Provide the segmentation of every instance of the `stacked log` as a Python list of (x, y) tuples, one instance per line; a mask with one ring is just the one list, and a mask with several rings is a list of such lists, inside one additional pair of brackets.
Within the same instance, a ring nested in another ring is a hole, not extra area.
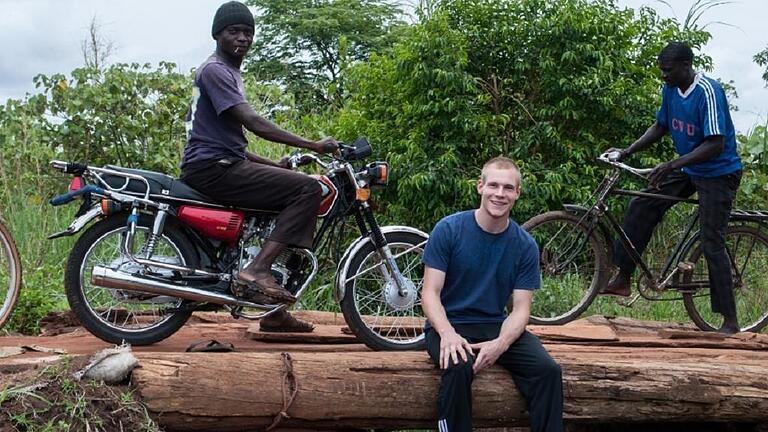
[[(146, 405), (165, 429), (184, 431), (222, 430), (227, 431), (264, 429), (284, 412), (279, 427), (295, 429), (325, 429), (434, 427), (436, 418), (435, 401), (440, 373), (423, 352), (398, 353), (368, 352), (326, 353), (295, 352), (288, 355), (277, 353), (174, 354), (170, 353), (139, 353), (141, 368), (134, 372), (133, 382)], [(768, 423), (768, 351), (738, 351), (695, 348), (646, 348), (640, 352), (635, 348), (559, 344), (546, 346), (563, 367), (566, 420), (591, 423), (674, 422), (715, 422), (734, 421), (750, 423)], [(474, 384), (474, 414), (476, 427), (504, 427), (526, 425), (525, 405), (508, 374), (497, 365), (478, 374)], [(288, 404), (294, 389), (296, 397)]]

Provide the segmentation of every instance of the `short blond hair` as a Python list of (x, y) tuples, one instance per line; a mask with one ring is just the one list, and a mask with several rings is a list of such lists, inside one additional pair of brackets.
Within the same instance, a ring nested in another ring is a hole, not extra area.
[(481, 173), (481, 180), (485, 182), (486, 174), (486, 170), (491, 167), (495, 168), (506, 169), (514, 169), (518, 174), (519, 181), (521, 184), (521, 175), (520, 170), (518, 166), (512, 159), (502, 156), (497, 156), (487, 161), (483, 166)]

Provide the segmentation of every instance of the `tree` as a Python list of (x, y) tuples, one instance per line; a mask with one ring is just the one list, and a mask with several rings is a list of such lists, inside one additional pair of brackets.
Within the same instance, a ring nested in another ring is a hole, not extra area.
[(57, 120), (43, 123), (45, 143), (54, 148), (58, 148), (72, 159), (95, 164), (112, 163), (126, 166), (175, 172), (185, 142), (184, 117), (189, 101), (191, 78), (175, 72), (175, 64), (162, 62), (154, 71), (149, 64), (115, 64), (103, 70), (85, 67), (74, 70), (69, 77), (59, 73), (51, 76), (39, 75), (34, 78), (36, 86), (42, 90), (47, 115)]
[(768, 46), (767, 48), (754, 56), (754, 60), (759, 66), (765, 67), (765, 71), (762, 76), (763, 80), (766, 81), (766, 85), (768, 86)]
[(83, 57), (85, 67), (92, 68), (99, 70), (105, 67), (109, 58), (113, 53), (115, 49), (114, 42), (101, 34), (101, 25), (94, 15), (89, 26), (87, 36), (81, 42), (81, 50)]
[[(339, 129), (341, 137), (361, 133), (369, 136), (381, 155), (392, 163), (394, 179), (387, 193), (390, 217), (429, 229), (440, 216), (475, 205), (474, 185), (482, 162), (501, 153), (518, 160), (524, 173), (524, 198), (515, 212), (521, 219), (564, 202), (580, 202), (587, 198), (603, 171), (594, 166), (595, 155), (609, 147), (627, 145), (651, 124), (659, 102), (659, 81), (655, 56), (668, 40), (688, 40), (696, 49), (708, 41), (709, 34), (700, 30), (683, 30), (675, 20), (660, 19), (651, 9), (621, 10), (610, 0), (565, 0), (554, 2), (543, 0), (445, 0), (433, 16), (410, 30), (390, 52), (372, 56), (369, 61), (352, 69), (348, 82), (350, 98), (342, 113)], [(651, 163), (672, 155), (671, 146), (660, 146), (642, 162)]]
[(279, 84), (295, 95), (300, 109), (305, 112), (324, 107), (331, 103), (340, 104), (344, 94), (343, 70), (352, 62), (367, 59), (371, 52), (380, 51), (391, 45), (395, 36), (395, 30), (401, 26), (400, 9), (385, 0), (247, 0), (248, 4), (257, 8), (256, 33), (251, 52), (245, 63), (246, 74), (254, 75), (258, 81)]

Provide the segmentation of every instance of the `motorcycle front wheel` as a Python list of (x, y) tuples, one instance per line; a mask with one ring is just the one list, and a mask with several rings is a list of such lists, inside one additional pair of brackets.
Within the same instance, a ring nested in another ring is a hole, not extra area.
[(421, 291), (424, 268), (421, 258), (428, 237), (411, 231), (388, 231), (384, 235), (405, 284), (404, 290), (399, 290), (392, 275), (385, 269), (383, 257), (370, 240), (340, 265), (339, 283), (344, 287), (344, 294), (341, 300), (341, 308), (345, 319), (351, 331), (370, 348), (376, 350), (416, 350), (424, 348), (424, 336), (423, 331), (425, 319), (421, 304)]
[[(187, 321), (192, 311), (184, 309), (182, 299), (103, 287), (91, 284), (92, 268), (97, 265), (128, 273), (137, 273), (142, 267), (131, 261), (123, 254), (121, 246), (127, 232), (127, 215), (123, 214), (106, 218), (89, 227), (80, 237), (70, 253), (65, 274), (65, 290), (70, 307), (85, 328), (102, 340), (116, 344), (125, 342), (134, 345), (149, 345), (164, 339), (176, 332)], [(171, 223), (167, 223), (151, 259), (168, 263), (195, 267), (199, 261), (191, 243), (178, 227)], [(152, 218), (142, 215), (137, 225), (134, 240), (137, 251), (142, 247), (151, 231)], [(158, 268), (149, 268), (159, 277), (172, 277), (171, 271)], [(142, 252), (134, 251), (137, 256), (141, 256)]]

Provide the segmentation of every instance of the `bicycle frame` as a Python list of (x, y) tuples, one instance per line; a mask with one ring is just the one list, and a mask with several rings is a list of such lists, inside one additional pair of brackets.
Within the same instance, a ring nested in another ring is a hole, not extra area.
[[(689, 216), (683, 233), (679, 238), (672, 252), (666, 257), (664, 265), (658, 275), (654, 274), (642, 257), (616, 218), (610, 212), (605, 202), (608, 196), (625, 196), (651, 198), (667, 201), (684, 202), (698, 206), (697, 200), (641, 191), (619, 189), (615, 187), (623, 172), (628, 172), (644, 179), (650, 173), (651, 169), (637, 169), (611, 159), (608, 154), (603, 154), (597, 159), (613, 167), (612, 171), (608, 173), (593, 194), (595, 202), (587, 211), (585, 217), (589, 217), (588, 233), (592, 233), (596, 227), (601, 226), (603, 217), (608, 220), (607, 228), (617, 235), (618, 240), (650, 284), (650, 288), (657, 292), (670, 288), (681, 290), (694, 290), (708, 287), (710, 283), (701, 281), (681, 282), (673, 280), (674, 276), (685, 267), (680, 265), (682, 258), (687, 246), (693, 238), (694, 230), (698, 220), (698, 208)], [(643, 297), (650, 300), (660, 300), (646, 295), (643, 290), (639, 290)]]

